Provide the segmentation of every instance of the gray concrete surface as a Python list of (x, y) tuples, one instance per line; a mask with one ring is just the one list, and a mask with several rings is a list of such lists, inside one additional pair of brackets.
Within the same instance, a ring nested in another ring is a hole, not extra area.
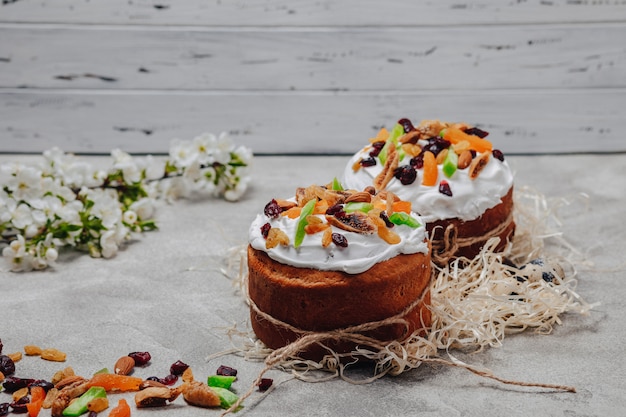
[[(233, 347), (225, 331), (233, 325), (246, 330), (248, 311), (232, 282), (219, 272), (227, 249), (245, 242), (249, 222), (271, 197), (291, 194), (296, 186), (326, 182), (342, 170), (346, 157), (256, 157), (252, 188), (238, 204), (219, 200), (183, 201), (160, 207), (157, 216), (160, 230), (144, 234), (126, 246), (114, 259), (105, 260), (64, 252), (54, 268), (42, 272), (10, 273), (5, 263), (0, 271), (0, 333), (5, 353), (21, 350), (26, 343), (58, 348), (68, 353), (67, 363), (60, 365), (29, 356), (17, 363), (17, 377), (49, 378), (61, 367), (71, 365), (78, 374), (88, 375), (104, 367), (112, 368), (117, 358), (132, 351), (150, 351), (153, 359), (148, 367), (135, 369), (136, 376), (166, 375), (171, 363), (179, 359), (191, 365), (197, 378), (203, 379), (223, 363), (240, 370), (235, 389), (243, 394), (264, 365), (232, 354), (207, 362), (206, 357)], [(463, 370), (426, 365), (397, 377), (387, 377), (367, 385), (355, 385), (339, 380), (314, 384), (295, 380), (285, 372), (273, 369), (267, 376), (275, 379), (276, 387), (264, 399), (253, 395), (239, 415), (262, 416), (526, 416), (622, 416), (625, 409), (626, 367), (622, 350), (626, 340), (624, 258), (625, 249), (623, 212), (626, 204), (626, 155), (517, 156), (508, 158), (516, 173), (516, 186), (530, 186), (549, 196), (567, 198), (573, 203), (561, 212), (564, 236), (594, 264), (580, 267), (578, 292), (590, 303), (601, 302), (588, 317), (569, 313), (551, 335), (537, 335), (530, 332), (505, 338), (502, 348), (492, 348), (476, 354), (455, 353), (462, 359), (474, 365), (486, 367), (502, 378), (576, 386), (577, 393), (508, 386), (482, 378)], [(166, 416), (187, 417), (219, 415), (219, 411), (189, 407), (180, 399), (164, 408), (132, 411), (133, 416)], [(122, 397), (133, 399), (131, 394), (111, 395), (112, 402)], [(356, 377), (368, 376), (368, 369), (354, 371)], [(0, 393), (0, 402), (8, 401), (9, 394)], [(14, 157), (3, 155), (0, 162), (6, 162)], [(586, 200), (578, 197), (583, 193), (590, 197)]]

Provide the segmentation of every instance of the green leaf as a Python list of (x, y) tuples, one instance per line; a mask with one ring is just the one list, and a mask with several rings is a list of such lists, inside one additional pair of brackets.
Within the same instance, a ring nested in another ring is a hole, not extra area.
[(302, 244), (305, 234), (305, 227), (308, 223), (306, 217), (313, 213), (316, 202), (315, 198), (307, 202), (301, 211), (296, 230), (294, 241), (294, 247), (297, 248)]

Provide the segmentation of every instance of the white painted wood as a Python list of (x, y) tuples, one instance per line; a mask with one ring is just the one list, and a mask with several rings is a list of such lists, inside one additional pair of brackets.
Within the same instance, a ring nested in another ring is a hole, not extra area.
[(388, 26), (403, 25), (407, 26), (510, 23), (599, 22), (623, 20), (626, 16), (626, 0), (439, 0), (424, 1), (404, 0), (328, 0), (320, 1), (298, 0), (92, 0), (4, 0), (0, 6), (0, 22), (43, 22), (91, 24), (96, 23), (149, 25), (154, 24), (177, 25), (274, 26), (278, 25), (311, 26)]
[(153, 153), (167, 153), (172, 138), (189, 139), (202, 132), (230, 131), (236, 143), (249, 146), (257, 153), (278, 153), (349, 154), (355, 152), (383, 125), (390, 126), (402, 116), (414, 119), (440, 118), (477, 124), (491, 132), (491, 141), (506, 153), (626, 152), (626, 142), (623, 131), (626, 118), (626, 89), (620, 89), (451, 91), (389, 94), (380, 92), (347, 93), (253, 92), (195, 92), (78, 90), (56, 91), (0, 90), (0, 152), (41, 152), (54, 146), (79, 153), (108, 153), (116, 146), (130, 152)]
[(0, 26), (0, 87), (207, 90), (337, 90), (390, 91), (518, 88), (626, 87), (626, 22), (617, 24), (564, 25), (536, 26), (501, 26), (456, 28), (362, 29), (333, 28), (317, 29), (250, 29), (246, 30), (167, 28), (63, 27), (12, 25)]

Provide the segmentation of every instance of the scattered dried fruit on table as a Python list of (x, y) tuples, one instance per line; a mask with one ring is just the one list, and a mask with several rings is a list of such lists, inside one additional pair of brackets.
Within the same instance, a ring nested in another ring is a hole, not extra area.
[(88, 411), (88, 403), (97, 398), (106, 398), (106, 392), (104, 388), (95, 386), (91, 387), (83, 394), (70, 403), (62, 412), (63, 416), (76, 417), (82, 415)]
[(141, 378), (123, 375), (111, 374), (95, 374), (87, 383), (88, 387), (96, 386), (103, 387), (107, 392), (116, 391), (138, 391), (139, 387), (143, 380)]
[(209, 386), (198, 381), (193, 381), (191, 382), (185, 382), (182, 386), (182, 393), (185, 401), (192, 405), (206, 408), (219, 407), (221, 403), (219, 395), (212, 389)]
[(45, 390), (40, 386), (30, 386), (30, 392), (31, 396), (30, 403), (26, 405), (29, 417), (37, 417), (42, 407), (46, 394)]
[(41, 355), (42, 351), (43, 350), (39, 347), (35, 345), (28, 345), (24, 346), (24, 351), (27, 356), (37, 356)]
[(117, 406), (110, 410), (109, 417), (130, 417), (131, 413), (131, 409), (126, 400), (122, 398), (118, 402)]
[(153, 407), (158, 407), (165, 406), (169, 402), (174, 401), (181, 393), (183, 387), (180, 387), (173, 389), (166, 387), (149, 387), (135, 394), (135, 403), (138, 408)]
[(15, 364), (15, 362), (19, 362), (22, 358), (22, 353), (20, 352), (16, 352), (5, 355), (8, 356)]
[(218, 387), (222, 388), (229, 389), (234, 381), (237, 380), (235, 376), (212, 375), (207, 378), (207, 385), (211, 387)]
[(26, 396), (29, 394), (29, 390), (28, 387), (23, 387), (13, 392), (12, 395), (13, 401), (17, 401)]
[(48, 349), (43, 349), (41, 353), (41, 358), (46, 360), (58, 362), (63, 362), (65, 361), (67, 356), (66, 353), (54, 348), (46, 348)]
[(149, 352), (132, 352), (127, 355), (132, 358), (134, 359), (136, 367), (137, 366), (143, 366), (147, 364), (151, 359), (151, 356)]
[(0, 371), (5, 377), (8, 376), (12, 375), (15, 371), (15, 364), (14, 362), (9, 356), (5, 355), (0, 355)]
[(189, 368), (189, 365), (179, 360), (178, 360), (170, 366), (170, 373), (178, 376), (182, 375), (185, 370)]
[(93, 399), (87, 403), (87, 410), (91, 412), (92, 411), (96, 413), (103, 411), (109, 407), (109, 402), (107, 397), (99, 397)]
[(67, 377), (76, 375), (73, 369), (73, 368), (68, 366), (62, 370), (56, 372), (53, 376), (51, 380), (51, 382), (55, 385), (62, 380)]
[(258, 384), (259, 391), (266, 391), (271, 387), (273, 383), (273, 379), (269, 378), (261, 378), (261, 379)]

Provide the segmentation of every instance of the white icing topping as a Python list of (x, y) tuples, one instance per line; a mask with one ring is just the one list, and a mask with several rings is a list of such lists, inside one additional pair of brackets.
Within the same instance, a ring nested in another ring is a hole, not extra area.
[[(413, 213), (410, 215), (422, 225), (414, 229), (406, 225), (395, 225), (392, 230), (401, 237), (401, 242), (397, 244), (389, 244), (380, 238), (376, 233), (367, 235), (358, 233), (350, 232), (331, 226), (334, 232), (343, 234), (349, 243), (346, 248), (338, 247), (332, 242), (326, 249), (321, 244), (323, 232), (306, 235), (300, 247), (296, 248), (293, 245), (298, 219), (291, 219), (282, 215), (275, 219), (271, 219), (264, 214), (259, 214), (252, 223), (249, 232), (249, 240), (252, 247), (265, 252), (273, 259), (281, 263), (301, 268), (309, 268), (323, 270), (343, 271), (350, 274), (365, 272), (375, 264), (392, 258), (400, 254), (427, 253), (428, 247), (425, 241), (426, 237), (424, 222), (420, 217)], [(269, 222), (272, 227), (280, 228), (290, 238), (290, 244), (286, 246), (279, 245), (270, 249), (266, 249), (266, 241), (261, 233), (261, 227)], [(317, 217), (324, 218), (323, 214)]]
[[(513, 176), (508, 164), (492, 156), (477, 178), (473, 180), (468, 177), (468, 168), (461, 170), (457, 169), (450, 179), (445, 176), (442, 169), (442, 165), (438, 165), (438, 180), (435, 186), (425, 186), (421, 184), (423, 170), (418, 170), (418, 177), (414, 183), (404, 186), (398, 179), (393, 178), (384, 189), (392, 192), (402, 199), (412, 202), (412, 209), (420, 215), (427, 222), (444, 219), (459, 218), (464, 221), (474, 220), (484, 213), (484, 211), (495, 206), (500, 203), (513, 184)], [(362, 189), (372, 185), (373, 179), (382, 171), (383, 165), (376, 156), (376, 166), (362, 167), (356, 172), (352, 168), (355, 163), (364, 157), (369, 157), (370, 148), (366, 147), (352, 157), (346, 166), (342, 183), (346, 189)], [(453, 195), (451, 197), (439, 192), (439, 182), (444, 179), (448, 182)], [(410, 158), (406, 155), (399, 165), (407, 165)]]

